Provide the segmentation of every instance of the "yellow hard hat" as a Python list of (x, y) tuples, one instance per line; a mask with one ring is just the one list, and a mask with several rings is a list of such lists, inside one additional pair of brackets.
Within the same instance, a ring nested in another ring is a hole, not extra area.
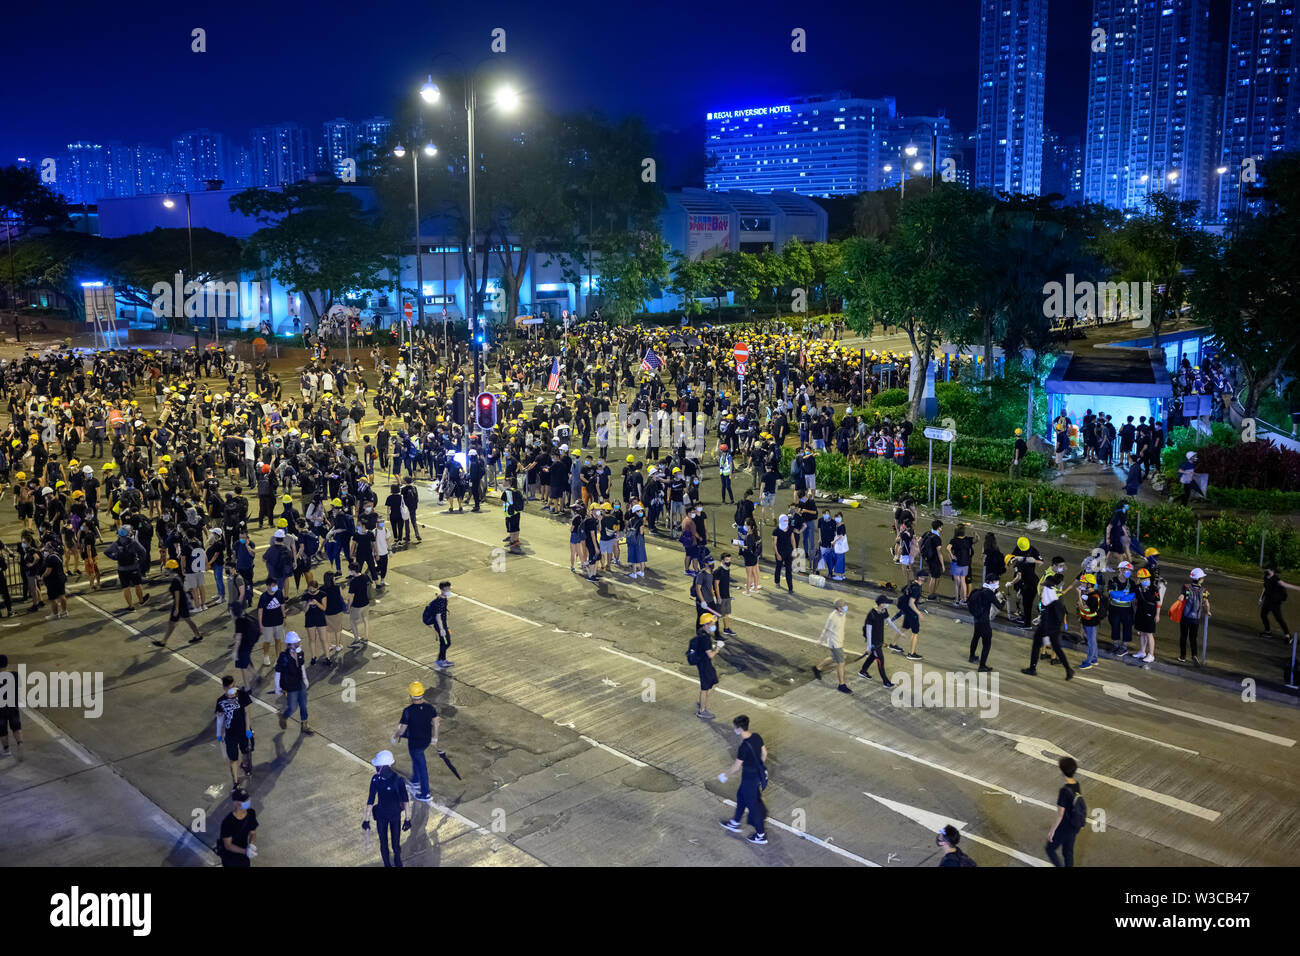
[(169, 569), (178, 569), (179, 567), (178, 562), (174, 559), (170, 559), (166, 561), (165, 567)]
[(1097, 583), (1095, 574), (1089, 573), (1083, 575), (1081, 579), (1084, 584), (1091, 586), (1096, 586)]
[(157, 470), (157, 475), (164, 475), (168, 474), (168, 470), (166, 466), (160, 466)]
[(330, 437), (332, 433), (328, 430), (322, 430), (322, 436), (325, 437)]
[(286, 493), (282, 497), (282, 503), (288, 504), (292, 503), (293, 499), (291, 495)]
[(1150, 572), (1147, 568), (1143, 568), (1139, 570), (1136, 575), (1138, 579), (1149, 579), (1151, 576)]
[(331, 504), (335, 507), (342, 507), (343, 503), (340, 498), (336, 498), (332, 499)]
[(425, 687), (420, 681), (414, 681), (408, 687), (408, 695), (413, 698), (418, 698), (423, 696), (425, 692)]
[(107, 471), (114, 470), (116, 466), (114, 462), (107, 462), (102, 465), (102, 470)]
[(282, 517), (276, 520), (276, 528), (288, 528), (288, 522), (286, 518)]
[(703, 625), (714, 623), (716, 619), (714, 615), (706, 612), (700, 616), (700, 624)]
[(681, 473), (681, 469), (675, 466), (672, 470), (672, 474), (677, 474)]
[(74, 467), (80, 465), (79, 459), (73, 458), (68, 463), (70, 467)]
[(55, 481), (55, 489), (59, 488), (64, 487), (66, 483), (61, 480)]
[(16, 480), (21, 481), (26, 480), (27, 476), (25, 472), (21, 471), (18, 471), (15, 476)]
[(1014, 432), (1015, 436), (1021, 436), (1022, 434), (1022, 429), (1020, 428), (1016, 428)]
[(608, 511), (612, 511), (612, 505), (610, 502), (606, 502), (601, 505), (602, 510)]
[(1026, 537), (1021, 537), (1017, 539), (1017, 548), (1020, 550), (1025, 551), (1030, 548), (1030, 540)]
[(1148, 547), (1144, 552), (1144, 557), (1149, 557), (1159, 555), (1159, 551), (1154, 547)]
[(166, 463), (170, 463), (172, 459), (170, 455), (166, 454), (161, 457), (161, 461)]
[(635, 463), (635, 456), (631, 454), (626, 456), (626, 461), (629, 463)]

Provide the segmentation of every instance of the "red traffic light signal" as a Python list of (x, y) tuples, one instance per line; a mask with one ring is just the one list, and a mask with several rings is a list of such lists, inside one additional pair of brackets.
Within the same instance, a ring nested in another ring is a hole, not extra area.
[(476, 420), (480, 429), (485, 430), (491, 429), (496, 425), (497, 417), (497, 404), (495, 394), (484, 392), (477, 395), (476, 406)]

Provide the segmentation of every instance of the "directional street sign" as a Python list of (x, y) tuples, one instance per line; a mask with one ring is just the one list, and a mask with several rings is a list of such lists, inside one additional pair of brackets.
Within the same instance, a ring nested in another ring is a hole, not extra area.
[(933, 427), (926, 427), (923, 432), (924, 436), (930, 439), (939, 440), (947, 442), (953, 441), (955, 437), (955, 431)]

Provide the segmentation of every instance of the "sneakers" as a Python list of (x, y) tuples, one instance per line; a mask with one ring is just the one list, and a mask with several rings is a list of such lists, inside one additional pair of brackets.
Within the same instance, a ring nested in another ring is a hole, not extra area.
[(1067, 667), (1065, 678), (1066, 681), (1072, 680), (1075, 672)]
[(1094, 666), (1093, 662), (1086, 660), (1078, 665), (1078, 669), (1081, 670), (1088, 669)]
[(977, 663), (977, 657), (973, 654), (968, 656), (968, 663)]
[(435, 662), (435, 666), (441, 669), (449, 668), (454, 666), (454, 662), (449, 660), (441, 660)]
[(723, 633), (730, 636), (734, 636), (735, 632), (729, 628), (724, 628)]
[(905, 655), (905, 659), (912, 661), (919, 661), (923, 659), (919, 653), (914, 652), (910, 652)]
[(904, 653), (900, 645), (894, 644), (887, 645), (888, 649), (892, 652), (901, 654)]
[(980, 665), (977, 669), (978, 672), (983, 673), (992, 673), (994, 670), (986, 665)]
[(883, 681), (883, 686), (887, 689), (892, 689), (895, 685), (895, 683), (888, 680)]
[(839, 684), (837, 688), (838, 691), (847, 694), (851, 694), (852, 692), (850, 688), (845, 684)]
[(1187, 661), (1186, 657), (1181, 656), (1178, 658), (1178, 662), (1182, 664), (1186, 664), (1188, 662)]
[(1036, 676), (1036, 668), (1028, 667), (1021, 669), (1021, 673), (1030, 676)]
[(711, 712), (702, 709), (697, 711), (696, 715), (699, 719), (706, 720), (712, 720), (716, 717)]
[(765, 834), (757, 832), (746, 839), (750, 844), (760, 845), (766, 845), (768, 842)]
[(720, 825), (727, 830), (738, 833), (741, 829), (740, 825), (731, 819), (727, 819), (720, 821)]
[(1191, 659), (1194, 666), (1199, 667), (1202, 665), (1197, 655), (1193, 653)]
[(858, 676), (864, 678), (868, 679), (872, 679), (870, 673), (864, 670), (857, 671)]
[(1142, 659), (1147, 663), (1151, 663), (1155, 661), (1154, 653), (1149, 653)]

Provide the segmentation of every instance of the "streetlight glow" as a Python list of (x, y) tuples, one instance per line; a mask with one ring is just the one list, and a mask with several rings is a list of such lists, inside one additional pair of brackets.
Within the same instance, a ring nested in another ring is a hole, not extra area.
[(393, 148), (393, 155), (399, 158), (401, 158), (405, 155), (406, 151), (404, 147), (399, 143)]
[(914, 144), (909, 143), (909, 144), (904, 150), (905, 154), (910, 157), (917, 155), (918, 149)]
[(1177, 171), (1172, 171), (1167, 174), (1167, 179), (1171, 182), (1177, 181), (1179, 175)]
[(437, 102), (440, 98), (440, 91), (438, 87), (432, 80), (431, 74), (420, 90), (420, 95), (425, 102), (430, 103)]
[(892, 172), (892, 164), (887, 164), (883, 167), (883, 171), (887, 173)]
[(918, 161), (913, 164), (913, 169), (918, 172), (922, 170), (924, 165), (922, 162)]
[(437, 147), (431, 141), (425, 145), (423, 149), (426, 155), (431, 157), (437, 155)]
[(512, 87), (507, 84), (498, 89), (496, 96), (496, 105), (503, 110), (507, 111), (511, 111), (517, 106), (519, 97), (517, 93)]
[(175, 202), (169, 197), (165, 197), (163, 200), (163, 205), (167, 208), (172, 208), (175, 206)]
[(1223, 175), (1227, 173), (1228, 169), (1226, 166), (1218, 166), (1215, 172), (1219, 175)]

